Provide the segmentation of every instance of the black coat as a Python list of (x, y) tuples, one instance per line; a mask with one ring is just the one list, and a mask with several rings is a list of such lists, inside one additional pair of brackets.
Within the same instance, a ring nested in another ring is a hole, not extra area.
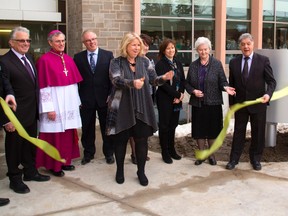
[(85, 106), (87, 108), (94, 108), (96, 103), (99, 107), (103, 107), (107, 106), (107, 98), (110, 93), (112, 85), (109, 76), (109, 68), (111, 59), (113, 59), (113, 53), (99, 48), (98, 57), (96, 65), (95, 73), (93, 73), (89, 64), (87, 56), (87, 50), (83, 51), (74, 55), (74, 60), (81, 74), (83, 81), (79, 83), (79, 95), (81, 100), (82, 106)]
[[(10, 94), (14, 95), (17, 105), (17, 109), (15, 113), (16, 116), (20, 122), (24, 127), (32, 125), (37, 120), (38, 116), (38, 100), (39, 92), (37, 82), (33, 82), (24, 65), (18, 57), (11, 50), (1, 57), (0, 62), (2, 81), (4, 92), (4, 96)], [(33, 63), (32, 57), (28, 54), (26, 54), (27, 59), (29, 59), (34, 71), (36, 77), (35, 80), (37, 80), (37, 71)]]

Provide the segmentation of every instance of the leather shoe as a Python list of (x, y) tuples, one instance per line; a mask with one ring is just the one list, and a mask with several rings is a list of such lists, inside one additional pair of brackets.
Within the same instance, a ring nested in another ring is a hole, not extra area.
[(110, 157), (106, 157), (106, 163), (109, 164), (113, 164), (115, 161), (113, 156), (108, 156)]
[(176, 160), (180, 160), (181, 158), (181, 156), (176, 153), (172, 153), (174, 154), (170, 154), (171, 158), (175, 159)]
[(60, 170), (62, 171), (55, 171), (51, 169), (50, 171), (54, 176), (59, 177), (63, 177), (65, 175), (64, 171)]
[(63, 165), (62, 168), (62, 170), (68, 171), (72, 171), (75, 170), (75, 166), (73, 165)]
[(196, 160), (194, 164), (197, 165), (197, 166), (202, 164), (205, 160)]
[(10, 200), (7, 198), (0, 198), (0, 206), (3, 206), (9, 204)]
[(10, 181), (10, 186), (9, 184), (10, 190), (11, 188), (14, 192), (18, 193), (23, 194), (29, 193), (30, 191), (29, 187), (25, 184), (24, 183), (21, 179), (20, 181)]
[(259, 161), (256, 161), (252, 162), (252, 165), (253, 169), (258, 171), (262, 169), (262, 167)]
[(83, 158), (81, 161), (81, 164), (84, 165), (91, 162), (91, 159), (87, 158)]
[(24, 175), (23, 180), (26, 181), (34, 181), (41, 182), (48, 181), (50, 180), (50, 176), (39, 174), (41, 173), (36, 173), (33, 177), (29, 177)]
[(209, 158), (209, 164), (212, 165), (212, 166), (217, 164), (217, 160), (216, 162), (215, 158)]
[(235, 168), (235, 166), (239, 163), (235, 161), (231, 161), (226, 165), (226, 169), (231, 170)]
[(172, 158), (171, 157), (168, 153), (169, 152), (165, 152), (165, 151), (160, 154), (162, 154), (162, 158), (164, 162), (168, 164), (172, 164), (173, 162)]

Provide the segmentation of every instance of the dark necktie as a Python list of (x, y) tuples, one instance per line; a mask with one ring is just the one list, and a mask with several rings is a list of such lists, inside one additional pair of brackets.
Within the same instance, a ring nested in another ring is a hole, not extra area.
[(27, 61), (26, 57), (22, 56), (24, 57), (21, 58), (24, 62), (25, 67), (29, 75), (33, 81), (34, 83), (35, 81), (35, 77), (33, 72), (28, 62)]
[(249, 57), (245, 57), (244, 60), (245, 60), (243, 69), (242, 74), (243, 79), (244, 83), (246, 83), (249, 75), (248, 68), (248, 63)]
[(90, 53), (90, 66), (93, 73), (95, 72), (96, 66), (96, 65), (95, 61), (93, 57), (95, 54), (96, 53)]

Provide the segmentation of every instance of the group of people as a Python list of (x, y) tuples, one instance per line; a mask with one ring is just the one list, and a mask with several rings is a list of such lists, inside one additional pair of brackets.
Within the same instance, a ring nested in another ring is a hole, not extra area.
[[(252, 35), (246, 33), (240, 36), (239, 43), (242, 54), (229, 62), (230, 75), (228, 84), (221, 62), (211, 55), (211, 41), (205, 37), (199, 37), (195, 43), (195, 48), (200, 57), (190, 64), (186, 79), (182, 64), (177, 58), (176, 42), (167, 38), (159, 46), (159, 60), (156, 64), (145, 56), (151, 42), (148, 35), (140, 35), (130, 32), (124, 35), (120, 45), (120, 57), (114, 58), (112, 52), (99, 48), (96, 34), (88, 29), (82, 33), (82, 41), (87, 49), (76, 54), (73, 59), (64, 53), (65, 45), (65, 36), (60, 30), (54, 30), (49, 33), (47, 39), (51, 49), (40, 57), (35, 66), (28, 52), (31, 42), (28, 28), (16, 27), (11, 33), (9, 42), (11, 50), (0, 59), (2, 82), (0, 88), (1, 94), (10, 105), (19, 120), (30, 136), (37, 137), (37, 120), (39, 119), (39, 138), (49, 142), (59, 150), (61, 157), (67, 160), (65, 164), (55, 161), (23, 138), (19, 136), (12, 123), (1, 112), (1, 121), (6, 133), (5, 142), (5, 150), (8, 169), (7, 175), (10, 181), (10, 188), (17, 193), (28, 193), (31, 189), (22, 181), (48, 181), (51, 177), (39, 173), (37, 168), (44, 167), (53, 175), (60, 177), (65, 175), (64, 171), (71, 171), (76, 168), (70, 161), (80, 156), (77, 129), (82, 127), (81, 141), (84, 149), (81, 165), (89, 163), (94, 157), (96, 151), (95, 144), (95, 125), (97, 112), (103, 141), (103, 152), (107, 164), (113, 164), (116, 159), (116, 171), (115, 180), (119, 185), (125, 182), (124, 162), (128, 140), (133, 141), (131, 157), (137, 165), (137, 174), (140, 185), (147, 186), (149, 182), (145, 172), (148, 148), (148, 137), (159, 129), (159, 136), (162, 158), (165, 163), (170, 164), (182, 158), (175, 149), (175, 132), (178, 122), (185, 90), (191, 95), (189, 102), (192, 114), (192, 136), (201, 150), (211, 146), (223, 127), (222, 91), (229, 93), (229, 105), (262, 97), (262, 103), (241, 109), (235, 113), (235, 127), (230, 158), (226, 168), (232, 170), (238, 163), (244, 146), (246, 126), (250, 119), (252, 140), (249, 153), (253, 169), (261, 170), (260, 162), (264, 146), (266, 107), (277, 85), (268, 58), (253, 52), (254, 42)], [(156, 100), (159, 116), (158, 125), (156, 119), (152, 94), (157, 85)], [(210, 165), (217, 165), (216, 157), (212, 154), (208, 159)], [(195, 165), (203, 164), (204, 160), (196, 160)], [(5, 203), (6, 199), (0, 199), (0, 205)], [(18, 168), (21, 164), (23, 169)]]

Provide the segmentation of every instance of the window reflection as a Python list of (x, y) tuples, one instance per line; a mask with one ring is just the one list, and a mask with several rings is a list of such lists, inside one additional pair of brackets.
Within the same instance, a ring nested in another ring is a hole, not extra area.
[(168, 0), (162, 1), (159, 3), (157, 3), (153, 0), (142, 0), (141, 3), (141, 15), (144, 16), (166, 16), (187, 17), (191, 17), (192, 13), (192, 0)]
[(226, 10), (227, 8), (226, 15), (227, 19), (247, 20), (250, 20), (251, 16), (250, 1), (251, 0), (227, 0), (226, 5)]
[(270, 21), (274, 20), (274, 0), (263, 0), (263, 21)]
[(262, 48), (265, 49), (273, 49), (274, 47), (274, 24), (268, 23), (263, 23), (263, 35)]
[(238, 39), (242, 33), (250, 32), (250, 23), (246, 22), (242, 22), (230, 21), (231, 22), (227, 22), (226, 31), (226, 50), (237, 50), (239, 49), (238, 44)]
[(214, 32), (215, 26), (215, 22), (213, 21), (195, 20), (194, 25), (194, 43), (198, 37), (206, 37), (210, 40), (212, 45), (212, 49), (215, 49), (215, 45), (214, 47), (215, 41), (215, 30)]
[(284, 22), (284, 21), (287, 22), (288, 20), (288, 1), (286, 0), (276, 0), (276, 17), (277, 21)]
[(214, 0), (194, 0), (194, 16), (197, 17), (207, 18), (211, 18), (215, 17), (214, 10), (215, 12), (214, 5)]
[(191, 20), (175, 19), (154, 19), (150, 18), (144, 19), (146, 18), (142, 19), (142, 33), (144, 33), (148, 35), (152, 38), (152, 44), (150, 48), (152, 50), (158, 50), (160, 44), (164, 38), (170, 38), (175, 40), (177, 45), (176, 48), (181, 49), (187, 39), (191, 40), (192, 34), (192, 22)]
[(288, 36), (287, 32), (288, 30), (288, 26), (283, 24), (277, 24), (276, 27), (276, 34), (277, 42), (276, 40), (277, 45), (277, 49), (287, 49), (288, 47)]

